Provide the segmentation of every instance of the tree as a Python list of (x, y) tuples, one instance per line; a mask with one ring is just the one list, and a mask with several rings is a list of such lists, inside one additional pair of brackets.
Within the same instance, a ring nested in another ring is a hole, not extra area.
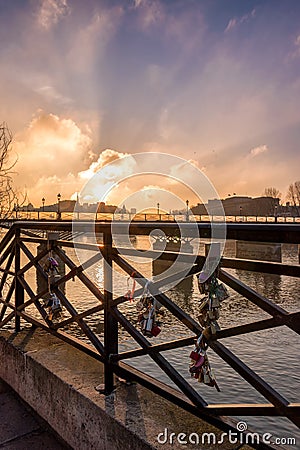
[(290, 184), (288, 191), (287, 197), (291, 204), (294, 206), (300, 205), (300, 181), (296, 181), (296, 182)]
[(279, 203), (281, 195), (280, 191), (277, 188), (273, 187), (266, 187), (262, 195), (267, 198), (264, 199), (264, 206), (265, 214), (268, 215), (274, 216), (276, 217), (278, 215)]
[(300, 210), (300, 181), (296, 181), (296, 182), (290, 184), (289, 189), (288, 187), (287, 199), (290, 203), (294, 209), (295, 213), (299, 214)]
[(280, 199), (281, 195), (280, 191), (276, 188), (274, 187), (268, 187), (264, 190), (263, 194), (265, 197), (278, 198)]
[(12, 135), (5, 122), (0, 125), (0, 221), (11, 217), (13, 212), (14, 206), (18, 205), (18, 200), (17, 195), (13, 187), (12, 174), (12, 170), (15, 165), (17, 161), (16, 159), (12, 162), (10, 162), (11, 145), (12, 139)]

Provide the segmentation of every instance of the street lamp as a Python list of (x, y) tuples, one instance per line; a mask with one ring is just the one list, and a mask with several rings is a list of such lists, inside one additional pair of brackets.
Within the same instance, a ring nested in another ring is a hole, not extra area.
[(189, 200), (186, 200), (186, 221), (189, 221)]
[(61, 218), (60, 203), (61, 198), (61, 194), (59, 192), (57, 195), (57, 202), (58, 200), (57, 209), (57, 219), (60, 220)]
[(42, 210), (44, 213), (45, 200), (44, 196), (42, 199)]
[[(242, 206), (239, 207), (240, 211), (240, 218), (242, 215)], [(242, 220), (243, 222), (243, 217)]]
[(278, 205), (275, 205), (275, 224), (277, 221), (277, 217), (278, 209)]

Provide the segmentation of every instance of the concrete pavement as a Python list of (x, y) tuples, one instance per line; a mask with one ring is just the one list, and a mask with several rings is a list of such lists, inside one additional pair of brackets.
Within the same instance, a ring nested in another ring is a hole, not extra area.
[(45, 423), (33, 413), (28, 406), (24, 404), (16, 394), (0, 379), (0, 449), (11, 450), (63, 450), (70, 449), (70, 447), (64, 446), (51, 432)]

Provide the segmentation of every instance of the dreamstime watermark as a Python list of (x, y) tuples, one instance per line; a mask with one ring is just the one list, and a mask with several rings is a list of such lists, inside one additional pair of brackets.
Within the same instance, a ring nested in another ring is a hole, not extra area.
[[(188, 161), (173, 155), (149, 152), (130, 155), (114, 160), (101, 168), (89, 179), (79, 194), (74, 217), (84, 203), (94, 204), (93, 218), (84, 223), (73, 219), (73, 240), (77, 258), (90, 277), (95, 278), (95, 273), (90, 267), (85, 268), (86, 252), (82, 245), (82, 235), (88, 236), (88, 242), (98, 246), (101, 258), (101, 237), (97, 231), (97, 224), (96, 220), (100, 203), (105, 201), (116, 189), (120, 196), (119, 210), (124, 204), (139, 205), (136, 214), (160, 203), (170, 206), (175, 203), (181, 205), (179, 209), (183, 210), (187, 220), (176, 221), (176, 236), (171, 237), (177, 239), (176, 259), (161, 272), (151, 277), (152, 283), (158, 283), (161, 292), (168, 290), (184, 279), (194, 265), (199, 252), (200, 241), (199, 228), (186, 200), (187, 192), (201, 202), (208, 203), (208, 215), (220, 217), (218, 222), (210, 221), (210, 238), (211, 246), (203, 270), (208, 279), (218, 265), (224, 249), (226, 237), (226, 224), (223, 206), (216, 190), (211, 182), (203, 172), (193, 164)], [(157, 226), (151, 230), (150, 236), (152, 240), (149, 244), (149, 249), (141, 251), (134, 246), (131, 233), (132, 222), (126, 220), (119, 214), (114, 216), (109, 225), (114, 247), (120, 256), (125, 258), (134, 268), (136, 261), (158, 259), (167, 247), (170, 237), (165, 234), (165, 228), (162, 221), (156, 222)], [(150, 185), (141, 187), (140, 178), (145, 179), (150, 176), (150, 180), (160, 178), (162, 184)], [(187, 247), (186, 243), (193, 242), (193, 253), (189, 254), (188, 262), (185, 255)], [(151, 246), (154, 242), (158, 243), (154, 258)], [(123, 276), (125, 284), (127, 277), (118, 271), (117, 278), (121, 284), (120, 276)], [(185, 194), (180, 193), (180, 189), (176, 192), (175, 185), (181, 185)], [(164, 280), (168, 280), (168, 284), (164, 285)]]
[(169, 432), (168, 428), (165, 428), (163, 432), (159, 433), (157, 437), (157, 442), (162, 445), (168, 444), (169, 445), (173, 445), (176, 443), (180, 445), (220, 445), (228, 443), (233, 444), (240, 444), (257, 445), (262, 444), (267, 445), (296, 446), (296, 438), (291, 436), (279, 437), (274, 436), (272, 433), (267, 432), (261, 435), (259, 433), (247, 431), (248, 427), (246, 422), (241, 421), (236, 424), (237, 431), (220, 432), (219, 434), (212, 432), (204, 432), (200, 434), (195, 432), (189, 433), (180, 432), (180, 433)]

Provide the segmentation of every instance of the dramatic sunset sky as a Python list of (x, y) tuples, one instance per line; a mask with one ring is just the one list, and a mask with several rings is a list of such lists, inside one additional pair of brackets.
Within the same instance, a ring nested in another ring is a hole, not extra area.
[[(79, 190), (88, 177), (106, 162), (127, 154), (152, 151), (170, 153), (192, 161), (209, 177), (222, 197), (234, 192), (240, 195), (260, 195), (266, 186), (275, 186), (285, 195), (289, 183), (300, 179), (300, 0), (106, 0), (0, 0), (0, 48), (1, 60), (0, 83), (1, 88), (0, 121), (6, 121), (14, 136), (13, 150), (18, 156), (16, 184), (28, 192), (29, 200), (39, 207), (43, 195), (48, 203), (55, 203), (58, 191), (64, 200)], [(144, 184), (164, 186), (164, 182), (145, 177)]]

